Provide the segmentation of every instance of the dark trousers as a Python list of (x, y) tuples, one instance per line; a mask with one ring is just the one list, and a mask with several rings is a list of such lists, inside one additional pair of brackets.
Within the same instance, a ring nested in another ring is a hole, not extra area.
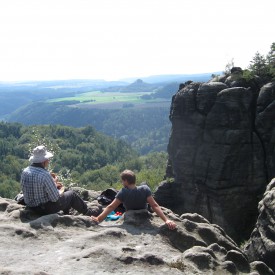
[(64, 214), (68, 214), (71, 207), (72, 208), (76, 210), (80, 213), (82, 214), (86, 214), (88, 210), (87, 205), (83, 200), (82, 198), (78, 196), (78, 194), (73, 191), (69, 190), (71, 191), (66, 191), (61, 195), (60, 196), (57, 202), (48, 202), (44, 204), (37, 207), (32, 207), (33, 210), (42, 214), (51, 214), (56, 213), (62, 210)]

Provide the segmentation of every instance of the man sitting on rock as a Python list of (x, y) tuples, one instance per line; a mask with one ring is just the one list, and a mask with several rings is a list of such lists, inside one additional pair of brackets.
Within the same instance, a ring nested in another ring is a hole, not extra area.
[(90, 216), (99, 214), (97, 210), (90, 209), (84, 201), (73, 191), (61, 191), (57, 189), (60, 188), (60, 184), (47, 170), (50, 160), (53, 156), (52, 152), (47, 151), (46, 147), (41, 145), (34, 148), (33, 153), (29, 160), (31, 164), (23, 170), (21, 177), (21, 186), (24, 196), (24, 200), (26, 205), (39, 214), (49, 214), (56, 213), (62, 210), (65, 215), (69, 213), (70, 207), (85, 215)]
[(157, 215), (167, 224), (168, 228), (172, 230), (176, 228), (176, 224), (165, 216), (163, 212), (158, 204), (154, 199), (151, 192), (150, 188), (146, 185), (136, 186), (136, 177), (133, 171), (129, 170), (125, 170), (120, 175), (123, 187), (118, 193), (112, 203), (108, 205), (100, 215), (96, 217), (92, 216), (93, 221), (99, 223), (103, 221), (107, 216), (111, 212), (117, 208), (122, 202), (126, 210), (134, 210), (147, 209), (147, 202)]

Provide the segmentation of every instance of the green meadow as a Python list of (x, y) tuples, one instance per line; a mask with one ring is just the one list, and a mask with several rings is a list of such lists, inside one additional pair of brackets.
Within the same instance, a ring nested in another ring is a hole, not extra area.
[(49, 100), (47, 101), (50, 102), (73, 102), (91, 104), (95, 105), (96, 104), (117, 103), (121, 102), (122, 103), (133, 103), (133, 104), (158, 102), (161, 100), (159, 99), (142, 99), (141, 97), (145, 95), (149, 95), (152, 93), (150, 92), (131, 93), (111, 92), (92, 91), (90, 92), (80, 93), (73, 95), (75, 96), (57, 98)]

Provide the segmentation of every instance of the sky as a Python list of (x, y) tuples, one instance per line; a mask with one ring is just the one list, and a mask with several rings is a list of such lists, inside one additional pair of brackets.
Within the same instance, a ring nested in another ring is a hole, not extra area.
[(275, 7), (275, 0), (254, 1), (250, 0), (233, 0), (229, 1), (215, 0), (23, 0), (2, 0), (0, 6), (0, 81), (56, 80), (73, 79), (96, 79), (115, 80), (131, 77), (141, 77), (166, 74), (190, 74), (223, 71), (226, 65), (233, 60), (234, 65), (246, 68), (257, 51), (266, 56), (275, 38), (274, 13)]

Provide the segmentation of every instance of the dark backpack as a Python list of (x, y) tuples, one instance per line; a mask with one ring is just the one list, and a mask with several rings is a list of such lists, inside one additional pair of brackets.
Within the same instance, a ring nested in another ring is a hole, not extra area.
[(107, 189), (100, 194), (97, 198), (98, 202), (102, 204), (103, 205), (107, 205), (111, 203), (115, 198), (118, 192), (118, 191), (112, 188), (109, 188)]

